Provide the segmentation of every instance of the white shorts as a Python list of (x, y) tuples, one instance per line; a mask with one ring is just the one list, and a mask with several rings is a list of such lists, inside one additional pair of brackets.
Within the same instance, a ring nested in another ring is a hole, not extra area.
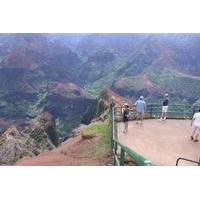
[(163, 113), (167, 113), (168, 109), (168, 106), (162, 106), (162, 111)]
[(194, 123), (194, 130), (195, 132), (198, 131), (200, 135), (200, 126), (199, 125), (195, 125)]

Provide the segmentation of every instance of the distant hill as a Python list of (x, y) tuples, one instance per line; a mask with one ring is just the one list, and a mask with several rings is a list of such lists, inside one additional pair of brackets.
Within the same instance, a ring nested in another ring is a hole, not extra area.
[(78, 48), (82, 55), (87, 57), (80, 73), (85, 77), (84, 82), (87, 86), (88, 90), (91, 94), (98, 94), (102, 87), (110, 87), (121, 94), (135, 98), (141, 94), (152, 99), (159, 98), (167, 91), (173, 99), (180, 101), (184, 99), (190, 103), (194, 103), (199, 97), (200, 89), (199, 85), (200, 77), (200, 34), (90, 34), (80, 43)]
[(80, 124), (83, 119), (88, 122), (95, 110), (97, 102), (95, 98), (106, 88), (110, 88), (115, 92), (134, 100), (140, 95), (145, 95), (147, 102), (161, 101), (160, 100), (165, 92), (169, 93), (171, 102), (181, 102), (199, 105), (200, 99), (200, 34), (0, 34), (0, 118), (10, 121), (11, 120), (28, 121), (44, 111), (50, 112), (55, 118), (57, 126), (63, 136), (69, 135), (71, 130)]
[(14, 120), (21, 120), (28, 121), (44, 111), (49, 111), (55, 118), (59, 129), (62, 135), (65, 136), (70, 133), (70, 129), (77, 127), (80, 123), (82, 119), (82, 114), (88, 111), (89, 108), (94, 105), (96, 101), (87, 95), (83, 89), (77, 85), (78, 81), (76, 73), (81, 64), (80, 59), (76, 53), (72, 52), (67, 45), (56, 42), (54, 36), (51, 41), (46, 34), (6, 34), (0, 36), (0, 117), (5, 119)]

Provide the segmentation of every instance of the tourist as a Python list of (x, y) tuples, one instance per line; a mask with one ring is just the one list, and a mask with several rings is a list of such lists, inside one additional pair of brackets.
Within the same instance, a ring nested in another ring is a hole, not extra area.
[(129, 114), (129, 105), (126, 103), (125, 103), (122, 109), (122, 113), (124, 125), (124, 129), (123, 133), (127, 133), (128, 132), (128, 128)]
[(141, 124), (143, 124), (144, 113), (146, 109), (146, 104), (144, 100), (144, 97), (142, 96), (140, 96), (139, 100), (137, 100), (135, 104), (136, 108), (137, 116), (137, 122), (135, 123), (138, 123), (139, 119), (141, 120)]
[(164, 98), (162, 105), (162, 111), (160, 121), (162, 121), (166, 120), (167, 116), (168, 106), (169, 102), (168, 93), (165, 93)]
[(199, 108), (199, 112), (195, 113), (193, 117), (191, 123), (191, 127), (193, 124), (193, 131), (191, 136), (191, 140), (195, 141), (193, 142), (197, 142), (199, 141), (198, 138), (200, 134), (200, 110)]

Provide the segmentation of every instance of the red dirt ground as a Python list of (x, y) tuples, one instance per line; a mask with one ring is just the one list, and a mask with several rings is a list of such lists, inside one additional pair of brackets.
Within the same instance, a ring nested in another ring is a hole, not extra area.
[[(135, 151), (151, 161), (156, 165), (163, 165), (172, 166), (176, 164), (176, 160), (178, 157), (182, 157), (197, 161), (199, 160), (200, 154), (200, 142), (195, 143), (189, 139), (191, 134), (192, 128), (189, 120), (168, 120), (161, 122), (157, 120), (145, 120), (143, 125), (138, 124), (137, 125), (135, 121), (129, 122), (129, 130), (127, 134), (122, 133), (124, 127), (123, 123), (118, 123), (118, 136), (119, 140)], [(184, 161), (180, 161), (180, 165), (194, 165)]]
[(93, 165), (95, 166), (102, 165), (101, 160), (100, 160), (91, 155), (94, 149), (100, 138), (101, 137), (94, 137), (96, 138), (81, 140), (81, 136), (77, 136), (77, 137), (69, 139), (59, 147), (51, 151), (44, 152), (37, 156), (32, 158), (28, 157), (24, 158), (20, 160), (15, 164), (18, 166), (71, 166), (69, 165), (78, 166), (82, 165), (84, 166)]

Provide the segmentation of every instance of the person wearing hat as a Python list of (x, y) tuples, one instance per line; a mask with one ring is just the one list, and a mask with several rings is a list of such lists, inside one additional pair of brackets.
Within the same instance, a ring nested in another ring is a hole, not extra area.
[(128, 132), (128, 128), (129, 114), (129, 106), (126, 102), (123, 106), (122, 111), (123, 120), (124, 124), (124, 129), (123, 133), (127, 133)]
[(168, 93), (165, 93), (164, 98), (162, 105), (162, 111), (160, 121), (162, 121), (166, 120), (167, 116), (168, 106), (169, 102), (168, 95), (169, 97)]
[(146, 104), (144, 100), (144, 98), (145, 97), (141, 96), (140, 97), (135, 103), (137, 115), (137, 119), (136, 123), (138, 123), (140, 117), (141, 123), (142, 125), (143, 123), (143, 121), (144, 113), (146, 109)]

